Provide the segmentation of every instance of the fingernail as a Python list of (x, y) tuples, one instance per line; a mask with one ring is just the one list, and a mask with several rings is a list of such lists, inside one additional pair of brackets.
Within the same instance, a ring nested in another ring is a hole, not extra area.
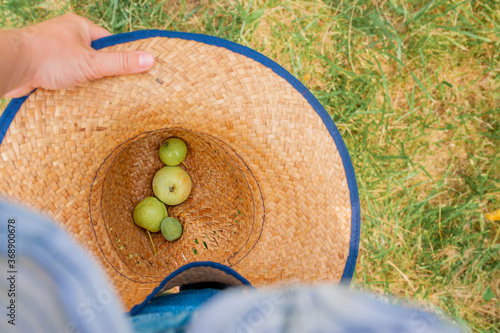
[(154, 57), (149, 53), (144, 52), (140, 52), (142, 53), (139, 53), (138, 62), (140, 68), (149, 68), (153, 66), (155, 61)]

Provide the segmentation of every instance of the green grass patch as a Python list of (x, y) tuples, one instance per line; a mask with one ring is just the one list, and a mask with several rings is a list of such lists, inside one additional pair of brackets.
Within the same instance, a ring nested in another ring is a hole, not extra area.
[(114, 33), (146, 29), (161, 29), (202, 33), (217, 36), (251, 47), (279, 63), (306, 85), (326, 108), (342, 134), (350, 153), (358, 181), (362, 212), (361, 245), (353, 287), (405, 298), (425, 305), (430, 309), (439, 308), (459, 322), (464, 322), (475, 332), (496, 332), (500, 331), (498, 299), (500, 294), (499, 223), (486, 220), (484, 214), (500, 208), (500, 117), (499, 60), (500, 4), (496, 1), (412, 1), (390, 0), (383, 2), (359, 1), (238, 1), (234, 0), (152, 1), (141, 0), (2, 1), (0, 15), (2, 28), (17, 27), (47, 19), (69, 10), (85, 16)]

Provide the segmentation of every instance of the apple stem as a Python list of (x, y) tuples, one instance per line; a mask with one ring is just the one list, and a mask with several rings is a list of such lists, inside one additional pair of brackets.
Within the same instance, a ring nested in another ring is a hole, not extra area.
[(189, 169), (185, 163), (184, 162), (183, 160), (182, 163), (185, 167), (185, 168), (189, 170)]
[(147, 232), (151, 241), (154, 253), (154, 257), (155, 256), (157, 255), (154, 243), (153, 242), (151, 235), (148, 229)]

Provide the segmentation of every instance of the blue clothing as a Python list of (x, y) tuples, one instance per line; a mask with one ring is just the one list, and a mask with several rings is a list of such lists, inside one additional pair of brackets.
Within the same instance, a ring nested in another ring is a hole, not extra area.
[(178, 293), (157, 295), (133, 316), (125, 313), (111, 286), (101, 270), (82, 248), (72, 241), (67, 233), (43, 217), (0, 200), (0, 219), (4, 226), (0, 231), (0, 260), (3, 276), (0, 280), (0, 308), (5, 309), (0, 324), (0, 332), (81, 332), (104, 333), (117, 332), (124, 333), (139, 332), (148, 333), (171, 332), (205, 333), (218, 332), (259, 332), (318, 333), (322, 332), (343, 333), (389, 333), (393, 332), (444, 333), (461, 332), (458, 328), (425, 311), (389, 303), (372, 296), (329, 285), (314, 286), (300, 286), (276, 289), (229, 288), (221, 291), (213, 289), (187, 290)]
[[(109, 332), (131, 333), (133, 330), (123, 314), (124, 308), (116, 298), (112, 287), (106, 279), (103, 272), (81, 247), (71, 240), (68, 234), (46, 218), (10, 204), (0, 201), (0, 222), (3, 226), (0, 230), (0, 261), (2, 269), (0, 283), (0, 308), (5, 309), (11, 304), (15, 305), (13, 320), (10, 324), (3, 314), (0, 323), (0, 332), (42, 332), (80, 332), (84, 333)], [(5, 278), (6, 273), (13, 277), (12, 283)], [(9, 297), (8, 290), (14, 290), (14, 297)], [(14, 245), (8, 249), (9, 239), (15, 239), (9, 243)]]
[(207, 302), (200, 312), (197, 318), (190, 323), (188, 333), (203, 333), (262, 332), (275, 333), (279, 332), (296, 333), (404, 333), (408, 332), (431, 333), (457, 333), (461, 330), (444, 322), (434, 315), (412, 307), (403, 307), (367, 294), (357, 293), (345, 288), (341, 288), (329, 285), (318, 286), (299, 286), (275, 289), (258, 289), (250, 290), (244, 294), (234, 289), (220, 294)]
[(158, 296), (148, 303), (141, 311), (130, 318), (133, 327), (136, 332), (150, 333), (169, 332), (174, 332), (185, 331), (192, 316), (205, 302), (217, 294), (220, 290), (210, 289), (205, 289), (201, 290), (188, 290), (177, 293)]

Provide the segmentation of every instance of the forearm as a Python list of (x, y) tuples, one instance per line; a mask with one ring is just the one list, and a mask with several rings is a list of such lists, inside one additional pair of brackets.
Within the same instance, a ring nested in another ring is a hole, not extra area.
[(30, 50), (30, 37), (29, 33), (23, 29), (12, 29), (8, 30), (0, 30), (0, 97), (2, 97), (9, 91), (26, 84), (32, 80), (34, 75), (34, 71), (32, 57)]

